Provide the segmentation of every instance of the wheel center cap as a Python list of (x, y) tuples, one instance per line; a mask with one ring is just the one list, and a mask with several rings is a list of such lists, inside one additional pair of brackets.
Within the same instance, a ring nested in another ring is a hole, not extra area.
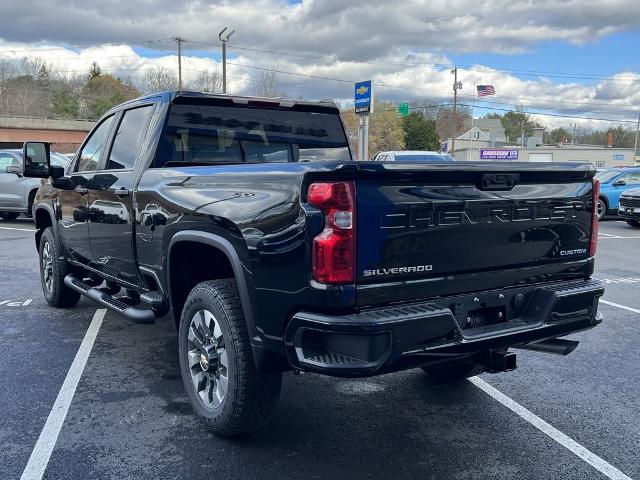
[(217, 365), (217, 353), (214, 346), (210, 345), (206, 345), (201, 351), (199, 357), (199, 363), (203, 371), (209, 371), (210, 369), (214, 370)]
[(200, 353), (199, 363), (203, 371), (207, 371), (209, 367), (209, 361), (206, 354), (204, 353)]

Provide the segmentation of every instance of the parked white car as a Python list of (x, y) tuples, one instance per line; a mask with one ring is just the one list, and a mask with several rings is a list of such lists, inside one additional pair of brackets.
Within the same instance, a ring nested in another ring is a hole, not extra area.
[(448, 154), (435, 151), (381, 151), (376, 154), (373, 159), (375, 161), (405, 162), (428, 163), (445, 163), (454, 162), (454, 159)]

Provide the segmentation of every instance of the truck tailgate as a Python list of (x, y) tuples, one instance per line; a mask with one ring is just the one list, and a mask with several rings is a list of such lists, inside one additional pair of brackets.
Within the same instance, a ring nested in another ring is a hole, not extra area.
[[(456, 275), (518, 269), (525, 280), (530, 274), (526, 267), (534, 267), (537, 275), (557, 270), (558, 264), (587, 261), (589, 249), (593, 203), (592, 194), (593, 167), (581, 164), (509, 164), (472, 162), (441, 165), (377, 164), (363, 163), (359, 168), (356, 184), (357, 212), (357, 284), (363, 285), (431, 279), (430, 290), (434, 291), (435, 282), (445, 282)], [(513, 284), (515, 279), (512, 273), (505, 284)], [(428, 291), (424, 291), (417, 296), (428, 296)]]

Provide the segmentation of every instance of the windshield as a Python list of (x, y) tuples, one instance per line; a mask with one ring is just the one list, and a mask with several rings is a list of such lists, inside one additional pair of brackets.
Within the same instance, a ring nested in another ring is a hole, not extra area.
[(66, 167), (69, 163), (70, 161), (71, 160), (63, 155), (55, 153), (51, 153), (50, 157), (50, 161), (51, 165), (63, 167)]
[(411, 162), (438, 163), (443, 163), (454, 162), (453, 158), (448, 155), (439, 155), (431, 154), (433, 155), (423, 154), (412, 154), (408, 155), (396, 155), (396, 161), (405, 162)]
[(231, 106), (173, 104), (167, 125), (158, 148), (155, 163), (156, 167), (168, 166), (249, 163), (273, 163), (307, 161), (351, 160), (347, 141), (338, 113), (331, 113)]
[(595, 177), (600, 180), (601, 183), (606, 183), (610, 182), (613, 178), (617, 177), (621, 172), (617, 171), (601, 171), (596, 174)]

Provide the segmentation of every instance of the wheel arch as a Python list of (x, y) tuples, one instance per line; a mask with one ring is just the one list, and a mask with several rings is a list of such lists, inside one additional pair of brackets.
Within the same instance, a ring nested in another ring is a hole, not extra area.
[[(236, 281), (249, 334), (252, 340), (257, 334), (254, 318), (251, 298), (252, 288), (247, 279), (246, 270), (237, 251), (228, 239), (212, 233), (192, 230), (184, 230), (173, 235), (169, 243), (166, 262), (166, 285), (170, 304), (176, 326), (179, 324), (182, 307), (187, 296), (178, 289), (176, 275), (171, 273), (178, 267), (175, 265), (177, 252), (180, 245), (191, 244), (198, 244), (214, 251), (219, 255), (223, 255), (227, 262)], [(218, 278), (229, 278), (228, 274)], [(217, 275), (212, 275), (210, 279), (215, 279)]]
[(603, 200), (604, 203), (608, 210), (610, 207), (610, 202), (606, 194), (602, 193), (599, 195), (599, 199)]
[(55, 237), (59, 247), (61, 247), (57, 233), (57, 226), (54, 220), (55, 216), (52, 209), (48, 205), (43, 204), (35, 206), (34, 219), (36, 228), (35, 239), (36, 249), (39, 249), (40, 239), (45, 229), (49, 227), (52, 227), (54, 231)]
[(36, 193), (37, 195), (38, 188), (33, 188), (29, 190), (27, 197), (27, 214), (31, 216), (34, 212), (33, 211), (35, 200)]

